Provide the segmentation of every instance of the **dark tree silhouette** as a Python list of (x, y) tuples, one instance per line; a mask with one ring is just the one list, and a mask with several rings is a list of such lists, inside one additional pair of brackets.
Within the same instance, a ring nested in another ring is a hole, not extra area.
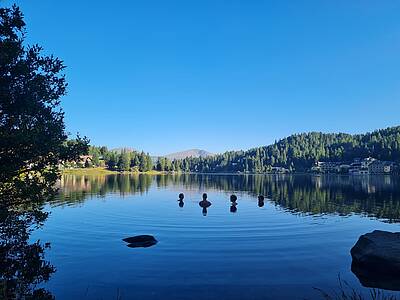
[(82, 153), (87, 152), (88, 139), (78, 137), (75, 141), (67, 142), (67, 136), (64, 123), (64, 114), (60, 106), (60, 99), (66, 92), (67, 84), (63, 73), (65, 66), (61, 60), (52, 56), (46, 56), (42, 54), (42, 49), (39, 45), (25, 46), (25, 23), (21, 12), (15, 4), (12, 8), (0, 8), (0, 194), (10, 189), (9, 183), (16, 181), (24, 181), (30, 185), (34, 183), (39, 184), (43, 187), (52, 185), (58, 177), (58, 162), (76, 159)]
[(48, 214), (42, 211), (43, 204), (56, 190), (54, 185), (59, 176), (59, 163), (76, 159), (88, 150), (88, 139), (78, 137), (74, 140), (68, 141), (64, 123), (64, 114), (60, 106), (60, 99), (66, 92), (67, 84), (63, 73), (65, 66), (60, 59), (42, 54), (42, 49), (39, 45), (27, 46), (23, 43), (26, 35), (24, 18), (18, 7), (14, 5), (10, 8), (0, 8), (0, 299), (54, 299), (51, 293), (37, 286), (49, 279), (55, 268), (45, 260), (45, 250), (51, 246), (47, 243), (43, 244), (39, 241), (31, 242), (29, 238), (32, 230), (44, 224)]

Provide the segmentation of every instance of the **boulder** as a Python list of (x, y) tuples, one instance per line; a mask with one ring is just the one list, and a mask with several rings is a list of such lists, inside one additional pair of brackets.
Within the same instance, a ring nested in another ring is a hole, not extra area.
[(395, 233), (377, 230), (361, 236), (355, 245), (351, 250), (352, 262), (352, 271), (359, 279), (363, 285), (369, 287), (396, 290), (400, 290), (400, 233)]
[(158, 242), (157, 241), (154, 237), (155, 236), (147, 235), (140, 235), (136, 236), (125, 238), (124, 237), (123, 241), (129, 244), (127, 246), (131, 248), (144, 247), (149, 247), (154, 245)]

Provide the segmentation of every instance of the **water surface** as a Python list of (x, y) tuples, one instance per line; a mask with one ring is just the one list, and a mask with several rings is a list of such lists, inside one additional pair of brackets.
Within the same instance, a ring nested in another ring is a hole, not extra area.
[[(305, 299), (322, 299), (321, 295), (313, 287), (331, 291), (338, 287), (338, 275), (359, 291), (367, 291), (352, 272), (350, 250), (360, 235), (378, 229), (398, 232), (400, 216), (400, 178), (380, 176), (353, 177), (345, 176), (320, 176), (206, 175), (167, 175), (161, 176), (133, 175), (83, 176), (65, 175), (61, 182), (61, 193), (44, 208), (52, 213), (42, 228), (34, 232), (31, 239), (52, 243), (45, 257), (57, 269), (45, 286), (58, 299)], [(142, 234), (152, 234), (159, 241), (154, 247), (134, 249), (127, 247), (122, 238)], [(204, 215), (199, 203), (204, 192), (212, 204)], [(236, 212), (232, 212), (229, 196), (234, 193), (239, 197)], [(181, 208), (177, 199), (180, 192), (185, 194), (184, 204)], [(263, 207), (256, 197), (261, 194), (266, 196)]]

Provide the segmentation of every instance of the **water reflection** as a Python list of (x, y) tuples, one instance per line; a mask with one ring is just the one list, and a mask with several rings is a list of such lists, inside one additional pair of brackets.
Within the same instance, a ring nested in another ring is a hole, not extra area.
[(232, 213), (236, 213), (237, 211), (237, 196), (235, 195), (231, 195), (230, 198), (231, 203), (230, 212)]
[[(387, 222), (400, 222), (400, 181), (399, 177), (383, 176), (321, 176), (301, 175), (297, 176), (283, 175), (216, 175), (182, 174), (180, 175), (161, 175), (157, 176), (143, 175), (117, 175), (95, 176), (81, 176), (67, 175), (61, 180), (62, 192), (53, 205), (75, 205), (81, 203), (92, 195), (103, 196), (109, 193), (118, 193), (122, 196), (129, 194), (146, 193), (153, 184), (159, 188), (168, 187), (174, 187), (193, 191), (216, 190), (229, 192), (238, 190), (246, 192), (255, 198), (259, 195), (270, 195), (267, 200), (293, 213), (320, 214), (332, 214), (349, 215), (353, 213), (363, 214), (381, 219)], [(258, 207), (264, 207), (264, 199), (258, 198)], [(207, 214), (207, 207), (203, 207), (203, 213)], [(183, 201), (178, 205), (183, 205)]]
[(178, 203), (179, 207), (183, 208), (184, 204), (183, 198), (184, 200), (184, 194), (182, 193), (180, 193), (179, 196), (178, 202), (180, 203)]
[(60, 185), (62, 188), (62, 192), (54, 203), (65, 205), (75, 205), (84, 202), (86, 198), (90, 197), (92, 195), (103, 197), (110, 193), (117, 193), (121, 196), (138, 193), (142, 194), (148, 191), (153, 182), (154, 177), (147, 175), (139, 175), (135, 174), (125, 175), (120, 174), (116, 175), (83, 176), (65, 175), (61, 178)]
[(369, 288), (389, 290), (396, 291), (400, 291), (400, 280), (399, 276), (394, 276), (391, 274), (386, 275), (381, 273), (371, 271), (358, 265), (353, 262), (351, 266), (351, 271), (356, 275), (360, 282), (363, 286)]
[(44, 244), (39, 241), (33, 242), (29, 240), (32, 231), (42, 226), (49, 214), (44, 212), (40, 203), (27, 201), (24, 203), (18, 203), (3, 205), (4, 201), (0, 206), (0, 299), (54, 299), (53, 295), (48, 291), (38, 286), (49, 280), (50, 276), (55, 272), (55, 268), (45, 258), (45, 250), (51, 247), (49, 243)]
[(207, 208), (211, 206), (212, 205), (211, 202), (208, 201), (207, 198), (208, 197), (206, 193), (203, 193), (202, 198), (203, 199), (199, 202), (199, 206), (202, 207), (202, 212), (203, 216), (206, 216), (207, 214)]
[(265, 202), (265, 200), (264, 196), (260, 195), (259, 197), (258, 195), (258, 207), (260, 207), (260, 208), (264, 206), (265, 204), (264, 200)]

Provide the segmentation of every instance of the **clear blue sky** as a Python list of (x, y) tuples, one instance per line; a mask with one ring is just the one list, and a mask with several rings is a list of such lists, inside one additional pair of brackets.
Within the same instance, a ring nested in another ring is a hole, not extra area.
[[(29, 42), (38, 42), (48, 51), (63, 59), (68, 67), (66, 72), (70, 91), (62, 101), (68, 132), (86, 134), (95, 145), (106, 145), (110, 147), (129, 146), (155, 154), (162, 154), (192, 148), (200, 148), (215, 152), (265, 145), (293, 133), (311, 131), (358, 133), (400, 124), (400, 1), (340, 1), (216, 1), (139, 1), (26, 0), (18, 2), (26, 17)], [(4, 0), (3, 5), (9, 5), (14, 1)]]

